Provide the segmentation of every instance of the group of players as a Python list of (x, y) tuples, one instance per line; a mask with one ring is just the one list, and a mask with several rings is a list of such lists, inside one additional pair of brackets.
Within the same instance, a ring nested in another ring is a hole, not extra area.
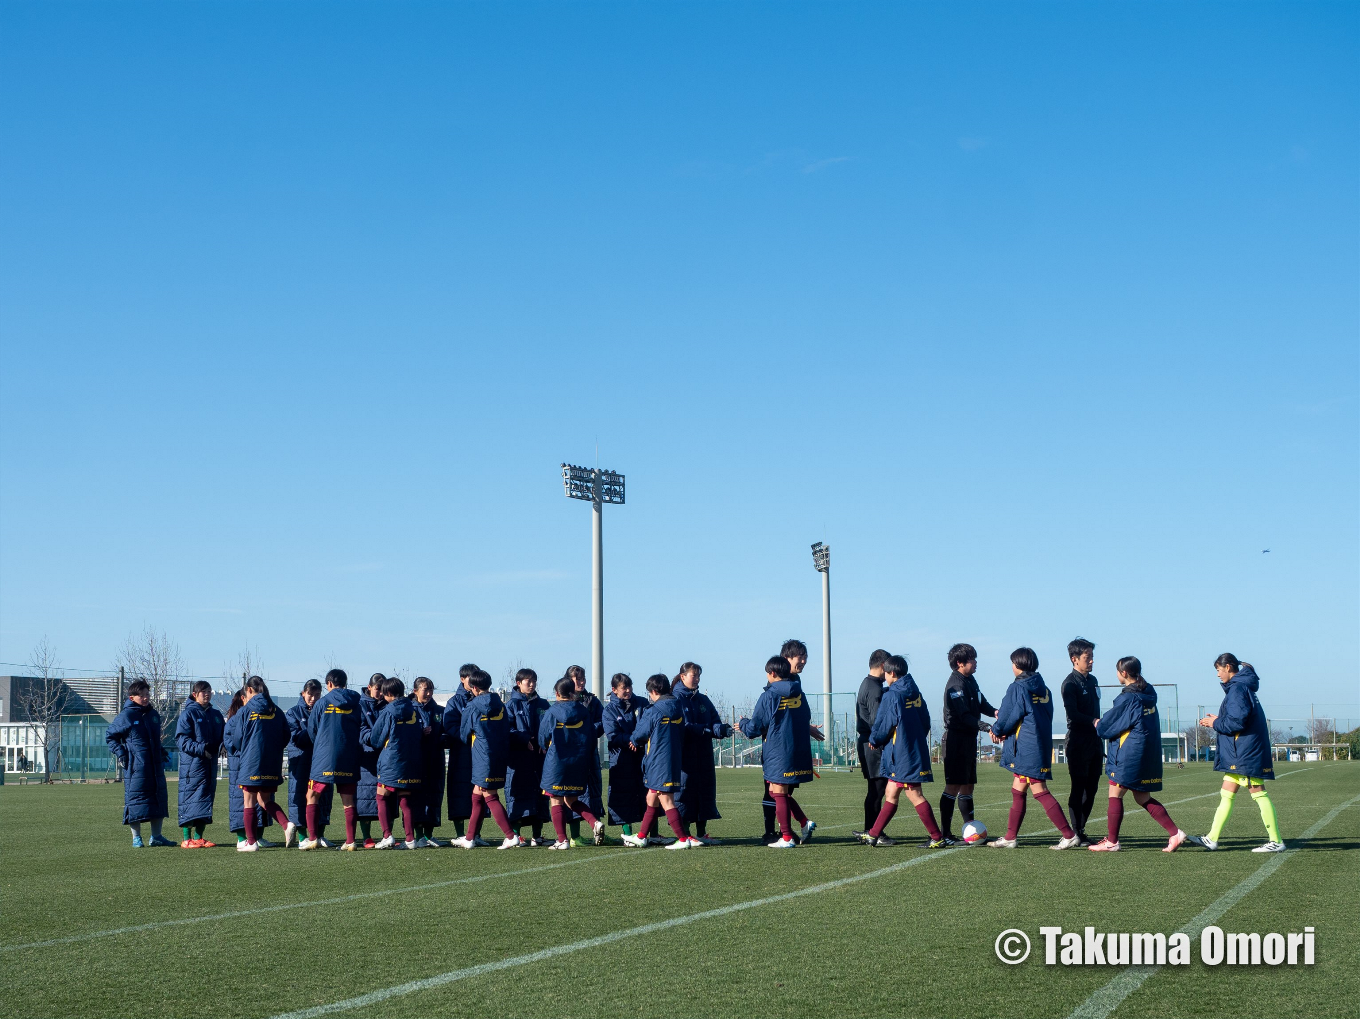
[[(574, 665), (553, 686), (551, 702), (538, 695), (535, 671), (519, 669), (508, 702), (491, 689), (491, 676), (473, 664), (460, 668), (460, 688), (440, 706), (429, 678), (418, 677), (409, 695), (401, 679), (377, 674), (357, 693), (339, 668), (304, 684), (298, 704), (285, 712), (274, 703), (263, 679), (253, 675), (234, 696), (225, 718), (212, 704), (210, 684), (197, 682), (178, 720), (180, 847), (211, 848), (204, 829), (212, 822), (219, 754), (228, 757), (229, 822), (241, 853), (276, 846), (261, 834), (274, 822), (283, 829), (282, 845), (308, 850), (334, 847), (324, 836), (338, 795), (345, 825), (341, 850), (487, 846), (480, 833), (488, 815), (503, 834), (499, 849), (546, 845), (559, 851), (583, 844), (582, 824), (596, 846), (605, 843), (606, 822), (621, 826), (624, 845), (692, 849), (716, 844), (707, 823), (719, 818), (712, 744), (734, 732), (699, 688), (702, 668), (687, 661), (674, 677), (653, 674), (639, 697), (629, 676), (616, 673), (606, 702), (587, 691), (584, 670)], [(1228, 654), (1215, 661), (1226, 694), (1221, 712), (1200, 721), (1219, 733), (1216, 769), (1225, 773), (1220, 806), (1207, 836), (1187, 836), (1152, 795), (1161, 788), (1162, 750), (1155, 690), (1143, 680), (1137, 658), (1122, 658), (1116, 666), (1122, 691), (1104, 716), (1093, 670), (1094, 645), (1078, 637), (1068, 648), (1074, 669), (1061, 686), (1069, 723), (1065, 753), (1072, 778), (1071, 825), (1051, 792), (1053, 703), (1032, 649), (1019, 648), (1010, 656), (1015, 680), (994, 710), (973, 680), (978, 654), (969, 644), (957, 644), (949, 650), (942, 748), (945, 779), (938, 824), (922, 785), (932, 780), (929, 712), (903, 657), (876, 650), (856, 701), (860, 764), (869, 785), (861, 841), (876, 848), (897, 844), (884, 833), (904, 794), (926, 828), (930, 848), (954, 845), (953, 813), (972, 821), (978, 731), (988, 731), (1013, 779), (1008, 831), (989, 845), (1014, 849), (1030, 791), (1062, 836), (1053, 847), (1117, 851), (1126, 792), (1168, 831), (1167, 853), (1187, 841), (1214, 850), (1237, 790), (1246, 786), (1259, 806), (1271, 840), (1257, 852), (1283, 850), (1264, 780), (1272, 777), (1269, 741), (1253, 668)], [(797, 787), (814, 779), (812, 741), (822, 739), (799, 681), (808, 649), (793, 639), (765, 664), (766, 684), (752, 712), (735, 726), (745, 737), (762, 740), (766, 845), (793, 849), (817, 828), (794, 799)], [(176, 845), (160, 832), (168, 810), (160, 720), (145, 682), (135, 680), (106, 740), (124, 772), (124, 823), (133, 829), (133, 845)], [(1102, 773), (1109, 779), (1108, 832), (1098, 843), (1084, 834)], [(434, 837), (445, 805), (458, 837), (447, 843)], [(603, 803), (599, 738), (608, 745), (608, 804)], [(657, 823), (663, 814), (674, 838), (658, 838)], [(286, 781), (286, 807), (274, 797)], [(404, 838), (393, 835), (400, 815)]]

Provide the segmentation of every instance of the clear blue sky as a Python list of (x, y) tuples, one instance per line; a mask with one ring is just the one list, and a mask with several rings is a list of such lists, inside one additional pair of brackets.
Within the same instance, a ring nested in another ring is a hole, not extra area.
[(130, 630), (164, 627), (197, 673), (215, 674), (249, 642), (282, 694), (333, 658), (359, 676), (378, 669), (449, 679), (469, 659), (495, 674), (519, 659), (549, 676), (589, 657), (589, 507), (562, 497), (558, 463), (600, 463), (628, 474), (628, 505), (606, 510), (606, 667), (639, 676), (697, 659), (710, 685), (739, 700), (760, 686), (762, 661), (789, 635), (806, 638), (820, 687), (820, 591), (807, 546), (831, 543), (837, 688), (854, 689), (875, 646), (907, 653), (936, 711), (952, 641), (978, 645), (984, 691), (1001, 696), (1013, 647), (1033, 645), (1051, 683), (1067, 672), (1064, 644), (1077, 633), (1098, 642), (1097, 675), (1112, 683), (1114, 658), (1137, 653), (1151, 680), (1182, 683), (1182, 702), (1217, 702), (1211, 659), (1227, 649), (1256, 664), (1275, 715), (1315, 702), (1359, 716), (1360, 380), (1360, 8), (1353, 4), (610, 4), (135, 4), (0, 7), (0, 247), (4, 414), (0, 440), (0, 659), (20, 663), (47, 633), (67, 666), (104, 668)]

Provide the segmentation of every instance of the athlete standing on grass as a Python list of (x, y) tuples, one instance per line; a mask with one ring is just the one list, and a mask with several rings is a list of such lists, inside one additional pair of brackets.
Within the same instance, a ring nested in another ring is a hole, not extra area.
[(997, 712), (982, 694), (974, 676), (977, 666), (977, 652), (970, 644), (960, 643), (952, 646), (947, 654), (952, 673), (946, 682), (944, 694), (942, 753), (945, 781), (945, 787), (940, 800), (940, 824), (945, 840), (953, 842), (952, 819), (956, 804), (965, 825), (974, 819), (973, 799), (976, 777), (978, 731), (983, 727), (982, 715), (995, 716)]
[(481, 844), (480, 829), (484, 811), (489, 812), (505, 837), (499, 849), (519, 848), (523, 843), (511, 826), (499, 798), (499, 790), (505, 786), (509, 748), (510, 723), (504, 704), (498, 694), (490, 690), (491, 676), (479, 669), (468, 681), (475, 695), (463, 712), (460, 736), (469, 745), (472, 761), (472, 804), (467, 833), (452, 844), (460, 848), (471, 849)]
[(1286, 847), (1280, 836), (1275, 810), (1264, 785), (1265, 780), (1274, 778), (1269, 733), (1264, 712), (1256, 696), (1260, 681), (1252, 666), (1225, 652), (1214, 662), (1225, 696), (1217, 715), (1207, 715), (1198, 723), (1218, 733), (1214, 771), (1225, 772), (1218, 805), (1210, 832), (1204, 836), (1191, 836), (1190, 841), (1208, 850), (1216, 850), (1224, 827), (1231, 813), (1235, 797), (1240, 788), (1246, 787), (1259, 809), (1270, 840), (1251, 851), (1258, 853), (1283, 852)]
[(658, 810), (662, 811), (677, 839), (665, 848), (672, 850), (681, 850), (704, 847), (704, 843), (690, 836), (675, 803), (674, 795), (681, 789), (685, 717), (683, 710), (672, 692), (671, 682), (665, 674), (653, 674), (647, 681), (646, 687), (651, 705), (638, 722), (632, 738), (633, 749), (644, 751), (643, 768), (647, 807), (637, 836), (623, 835), (625, 845), (640, 847), (648, 845)]
[(881, 774), (887, 779), (886, 800), (877, 819), (868, 831), (854, 833), (866, 844), (872, 846), (890, 846), (896, 843), (884, 836), (884, 829), (896, 812), (900, 796), (904, 791), (930, 836), (928, 848), (941, 848), (955, 843), (943, 835), (937, 824), (930, 804), (921, 791), (922, 783), (933, 781), (929, 740), (931, 725), (928, 709), (903, 657), (894, 654), (883, 663), (884, 677), (888, 687), (880, 704), (870, 741), (875, 748), (881, 749)]
[(386, 678), (382, 673), (374, 673), (369, 679), (367, 687), (360, 694), (360, 737), (359, 778), (356, 790), (356, 807), (363, 838), (363, 848), (372, 849), (376, 844), (371, 831), (372, 820), (378, 820), (378, 751), (372, 747), (368, 738), (383, 706), (382, 691)]
[(415, 835), (411, 797), (420, 786), (422, 778), (421, 740), (423, 735), (421, 720), (412, 703), (405, 695), (404, 682), (394, 676), (384, 679), (379, 695), (384, 703), (371, 728), (364, 733), (363, 740), (368, 748), (377, 753), (375, 802), (382, 838), (373, 848), (382, 850), (398, 848), (393, 833), (393, 806), (399, 806), (405, 837), (404, 849), (415, 849)]
[[(285, 717), (289, 727), (290, 738), (284, 753), (288, 760), (288, 824), (285, 830), (285, 846), (292, 846), (296, 834), (300, 829), (307, 838), (307, 810), (312, 754), (312, 743), (308, 727), (309, 713), (321, 697), (321, 683), (314, 679), (308, 679), (303, 685), (298, 703), (287, 711)], [(318, 828), (322, 833), (329, 822), (333, 798), (329, 789), (318, 802)]]
[(878, 649), (870, 654), (868, 674), (861, 682), (856, 698), (857, 755), (862, 775), (866, 779), (867, 787), (864, 803), (864, 831), (870, 830), (881, 809), (888, 782), (880, 773), (881, 752), (869, 742), (880, 704), (885, 690), (883, 664), (891, 655), (886, 650)]
[[(604, 735), (603, 720), (603, 703), (587, 687), (587, 677), (583, 667), (574, 665), (565, 670), (564, 677), (572, 680), (579, 701), (587, 711), (591, 720), (591, 728), (595, 742), (592, 746), (593, 769), (589, 772), (587, 787), (581, 799), (590, 814), (599, 818), (605, 814), (602, 792), (601, 766), (599, 757), (598, 742)], [(580, 836), (580, 825), (585, 813), (578, 808), (572, 811), (568, 817), (571, 843), (576, 847), (586, 844)]]
[(347, 673), (334, 667), (325, 676), (327, 691), (312, 708), (307, 720), (307, 729), (312, 745), (310, 776), (306, 800), (307, 838), (298, 845), (302, 851), (330, 847), (324, 839), (321, 818), (328, 815), (328, 805), (334, 792), (338, 792), (342, 804), (345, 828), (345, 841), (341, 848), (347, 851), (355, 851), (357, 821), (356, 796), (359, 771), (361, 707), (359, 693), (347, 689)]
[(414, 682), (414, 705), (422, 724), (421, 756), (422, 760), (422, 782), (413, 804), (414, 817), (417, 829), (416, 848), (436, 848), (442, 845), (434, 836), (435, 829), (440, 826), (445, 780), (445, 754), (442, 722), (443, 708), (434, 699), (434, 683), (427, 677), (420, 676)]
[(572, 849), (572, 842), (567, 838), (566, 817), (567, 811), (577, 811), (592, 826), (596, 846), (603, 843), (605, 825), (581, 799), (586, 792), (590, 769), (596, 765), (594, 730), (587, 707), (578, 701), (576, 685), (570, 677), (562, 677), (555, 685), (555, 703), (542, 715), (537, 740), (545, 752), (541, 783), (542, 790), (549, 797), (551, 817), (557, 840), (550, 848), (554, 850)]
[[(536, 693), (537, 675), (533, 669), (520, 668), (515, 675), (515, 687), (507, 707), (510, 718), (509, 747), (506, 778), (506, 810), (511, 825), (516, 831), (526, 823), (531, 825), (531, 838), (525, 844), (531, 847), (545, 845), (542, 832), (547, 803), (540, 787), (544, 754), (537, 743), (540, 721), (550, 704)], [(611, 781), (611, 799), (614, 793)]]
[(710, 699), (699, 691), (702, 669), (695, 662), (684, 662), (669, 688), (684, 714), (684, 733), (680, 788), (675, 802), (684, 824), (695, 823), (695, 836), (702, 845), (717, 845), (719, 840), (709, 837), (707, 831), (708, 821), (721, 818), (716, 803), (716, 774), (712, 742), (731, 736), (731, 726), (724, 722)]
[(289, 823), (287, 813), (274, 799), (276, 789), (283, 781), (283, 754), (289, 739), (289, 728), (283, 712), (272, 700), (265, 682), (259, 676), (251, 676), (245, 685), (246, 696), (239, 715), (243, 720), (237, 732), (237, 746), (240, 757), (238, 777), (243, 794), (245, 842), (237, 845), (237, 851), (252, 852), (258, 850), (255, 809), (257, 805), (286, 829)]
[[(246, 719), (241, 709), (249, 692), (243, 688), (234, 694), (225, 715), (223, 742), (223, 750), (227, 757), (228, 787), (229, 828), (236, 837), (238, 849), (246, 843), (244, 793), (239, 781), (240, 767), (240, 729)], [(273, 824), (272, 818), (257, 804), (253, 811), (256, 831), (263, 831)], [(276, 844), (257, 836), (256, 843), (258, 848), (273, 848)]]
[(179, 753), (178, 813), (183, 839), (180, 844), (182, 848), (209, 848), (216, 845), (204, 838), (206, 826), (212, 822), (216, 787), (216, 766), (222, 742), (225, 722), (221, 713), (211, 704), (212, 688), (208, 682), (199, 680), (191, 687), (191, 696), (179, 718), (176, 730), (176, 742)]
[(160, 714), (151, 705), (150, 686), (144, 679), (131, 681), (127, 689), (127, 702), (106, 730), (106, 745), (123, 770), (124, 800), (123, 824), (131, 827), (134, 848), (144, 848), (141, 827), (142, 822), (151, 822), (150, 846), (172, 846), (176, 844), (161, 835), (163, 821), (168, 815), (168, 793), (164, 770), (166, 755), (161, 743), (162, 735)]
[(1032, 788), (1036, 799), (1061, 834), (1060, 841), (1050, 848), (1063, 850), (1075, 847), (1080, 843), (1046, 784), (1051, 777), (1053, 704), (1050, 692), (1038, 671), (1038, 656), (1032, 649), (1023, 646), (1010, 655), (1015, 679), (1004, 696), (991, 736), (993, 743), (1003, 743), (1001, 765), (1013, 772), (1012, 801), (1006, 835), (989, 843), (992, 848), (1016, 848), (1018, 833), (1026, 810), (1027, 790)]
[(1136, 657), (1124, 657), (1117, 662), (1117, 675), (1123, 688), (1109, 712), (1102, 716), (1096, 730), (1099, 737), (1108, 741), (1106, 768), (1109, 781), (1108, 836), (1088, 849), (1099, 852), (1114, 852), (1120, 850), (1119, 833), (1124, 811), (1123, 795), (1131, 789), (1135, 799), (1171, 836), (1163, 852), (1171, 853), (1187, 839), (1186, 833), (1178, 828), (1162, 804), (1150, 795), (1162, 788), (1162, 759), (1161, 732), (1155, 689), (1146, 683), (1141, 674), (1141, 664)]
[(633, 826), (641, 821), (646, 809), (647, 791), (643, 777), (643, 755), (633, 743), (633, 735), (643, 713), (647, 710), (648, 702), (634, 694), (631, 676), (618, 672), (611, 678), (611, 693), (604, 707), (603, 720), (609, 756), (608, 815), (610, 822), (622, 826), (625, 845), (634, 833)]
[(1096, 731), (1096, 725), (1101, 716), (1099, 685), (1092, 672), (1094, 661), (1094, 644), (1080, 636), (1069, 643), (1067, 649), (1073, 669), (1063, 682), (1060, 689), (1067, 719), (1067, 733), (1064, 750), (1071, 783), (1069, 806), (1071, 825), (1083, 846), (1092, 845), (1085, 831), (1086, 822), (1094, 807), (1103, 775), (1104, 749)]
[(467, 744), (460, 739), (462, 712), (473, 696), (467, 680), (480, 669), (474, 664), (468, 663), (461, 666), (459, 672), (459, 686), (445, 704), (442, 722), (445, 742), (449, 750), (447, 777), (447, 801), (448, 815), (458, 837), (463, 837), (466, 820), (470, 817), (472, 797), (471, 768), (471, 752)]
[[(813, 780), (810, 713), (799, 679), (791, 672), (789, 660), (783, 655), (770, 658), (765, 665), (767, 684), (758, 700), (751, 717), (739, 719), (737, 729), (749, 739), (762, 738), (762, 770), (768, 796), (774, 801), (779, 837), (767, 843), (771, 848), (788, 849), (798, 845), (790, 829), (790, 816), (796, 808), (791, 794), (800, 783)], [(804, 841), (816, 826), (798, 809)]]

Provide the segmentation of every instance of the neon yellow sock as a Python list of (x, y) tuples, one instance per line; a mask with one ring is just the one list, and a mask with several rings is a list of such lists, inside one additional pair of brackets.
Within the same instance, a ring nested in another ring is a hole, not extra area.
[(1252, 791), (1252, 798), (1256, 803), (1259, 809), (1269, 837), (1272, 842), (1281, 842), (1275, 810), (1267, 792), (1263, 789), (1259, 792)]
[(1216, 811), (1208, 837), (1212, 841), (1217, 842), (1226, 823), (1232, 811), (1235, 794), (1227, 790), (1220, 789), (1220, 803)]

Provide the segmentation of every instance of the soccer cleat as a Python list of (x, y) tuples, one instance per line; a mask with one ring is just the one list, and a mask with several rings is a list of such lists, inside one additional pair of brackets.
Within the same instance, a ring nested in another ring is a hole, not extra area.
[(484, 840), (479, 835), (472, 838), (473, 846), (477, 848), (486, 848), (490, 847), (490, 843)]
[(649, 844), (649, 840), (639, 836), (625, 833), (621, 835), (621, 840), (624, 845), (629, 847), (646, 848)]
[(655, 835), (647, 836), (647, 844), (651, 846), (668, 846), (672, 840)]
[(581, 837), (571, 837), (569, 840), (572, 847), (576, 848), (585, 847), (588, 843)]
[(929, 840), (923, 844), (923, 848), (935, 849), (946, 848), (956, 844), (956, 840), (948, 836), (943, 836), (939, 839)]
[(134, 833), (132, 840), (133, 848), (144, 848), (145, 844), (141, 836)]
[(885, 835), (879, 835), (876, 839), (866, 836), (866, 844), (875, 847), (892, 847), (898, 845), (897, 841)]
[(991, 848), (1008, 849), (1016, 849), (1018, 844), (1018, 839), (1008, 839), (1004, 837), (1000, 837), (986, 844)]
[(415, 840), (406, 840), (394, 848), (399, 848), (407, 850), (413, 850), (418, 848)]
[(363, 841), (363, 849), (373, 849), (377, 844), (375, 840), (370, 837), (366, 837)]
[(256, 843), (261, 849), (270, 849), (278, 847), (278, 843), (272, 842), (263, 838), (257, 838)]
[(781, 837), (768, 844), (768, 848), (785, 849), (796, 848), (798, 844), (793, 838)]
[(715, 846), (721, 844), (721, 840), (707, 835), (694, 836), (696, 840), (706, 846)]
[(290, 820), (285, 827), (284, 840), (284, 844), (285, 848), (292, 847), (297, 837), (298, 826)]
[(347, 842), (340, 846), (340, 851), (356, 851), (360, 848), (359, 844), (352, 842)]
[(301, 851), (310, 851), (319, 848), (318, 840), (310, 838), (306, 838), (299, 841), (298, 848)]
[(669, 845), (665, 847), (668, 850), (686, 850), (692, 847), (689, 838), (678, 838)]
[(1079, 840), (1079, 845), (1084, 848), (1088, 848), (1096, 843), (1083, 832), (1078, 832), (1077, 836)]
[(605, 830), (606, 826), (604, 820), (600, 819), (595, 822), (592, 828), (593, 845), (600, 846), (605, 844)]
[(567, 850), (572, 848), (572, 843), (569, 839), (555, 842), (548, 848), (552, 850)]
[(242, 841), (237, 844), (236, 850), (239, 852), (256, 852), (260, 847), (258, 842), (250, 842)]
[(1276, 853), (1286, 851), (1285, 843), (1273, 841), (1268, 842), (1251, 850), (1254, 853)]
[(1187, 840), (1188, 836), (1183, 830), (1177, 829), (1176, 833), (1170, 837), (1167, 845), (1162, 851), (1166, 853), (1174, 852), (1177, 848)]
[(1054, 850), (1064, 850), (1078, 847), (1080, 840), (1075, 834), (1067, 838), (1060, 838), (1059, 842), (1049, 847)]
[(1087, 848), (1089, 851), (1098, 852), (1119, 852), (1121, 848), (1119, 841), (1110, 841), (1107, 837), (1097, 843)]
[(161, 835), (157, 835), (153, 834), (150, 841), (149, 845), (153, 847), (175, 847), (177, 844)]
[(1207, 836), (1188, 835), (1186, 840), (1190, 843), (1210, 851), (1218, 850), (1218, 842), (1211, 839)]
[(474, 840), (467, 836), (461, 836), (452, 840), (450, 844), (452, 847), (470, 850), (476, 847)]
[(799, 833), (799, 838), (800, 842), (808, 842), (817, 826), (816, 822), (809, 819), (801, 826)]
[(550, 840), (542, 837), (531, 837), (528, 842), (529, 847), (533, 848), (537, 848), (549, 846), (552, 844)]
[(197, 840), (198, 844), (198, 848), (215, 848), (217, 844), (206, 839), (201, 838)]
[(520, 836), (516, 833), (504, 839), (502, 843), (498, 848), (501, 849), (511, 849), (523, 847), (524, 843)]
[(185, 839), (179, 844), (180, 848), (196, 848), (195, 840)]
[(444, 848), (448, 846), (448, 842), (439, 839), (433, 836), (429, 836), (426, 838), (427, 848)]
[(377, 850), (387, 850), (396, 847), (396, 840), (392, 835), (386, 835), (372, 847)]
[(316, 840), (317, 848), (324, 849), (330, 849), (335, 848), (334, 844), (330, 843), (327, 839), (319, 836)]

